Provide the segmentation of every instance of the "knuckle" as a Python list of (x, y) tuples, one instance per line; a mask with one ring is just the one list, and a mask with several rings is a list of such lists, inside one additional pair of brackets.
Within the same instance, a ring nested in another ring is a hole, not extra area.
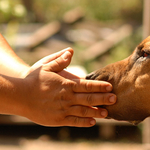
[(104, 94), (102, 94), (101, 99), (101, 103), (104, 104), (106, 103), (106, 98)]
[(91, 83), (89, 81), (85, 83), (85, 89), (87, 92), (91, 92), (93, 87)]
[(94, 100), (92, 94), (88, 94), (87, 97), (87, 102), (89, 106), (90, 104), (90, 106), (94, 104)]
[(76, 127), (79, 123), (80, 122), (78, 117), (74, 117), (73, 122), (73, 123)]
[(63, 81), (63, 84), (67, 90), (68, 91), (72, 94), (73, 93), (75, 92), (73, 92), (75, 88), (76, 90), (77, 88), (77, 83), (73, 81), (66, 79), (64, 83)]
[(58, 66), (56, 67), (61, 68), (61, 66), (58, 58), (57, 60), (56, 58), (55, 62), (55, 66)]
[(73, 100), (75, 99), (75, 95), (73, 91), (72, 92), (68, 86), (64, 86), (64, 87), (62, 90), (61, 88), (60, 95), (59, 97), (61, 102), (66, 104), (70, 104), (72, 101)]
[(104, 87), (103, 88), (102, 84), (100, 84), (99, 89), (101, 91), (103, 91)]
[(88, 108), (86, 107), (81, 107), (81, 113), (82, 117), (86, 117), (88, 114)]
[(102, 81), (100, 85), (99, 83), (99, 90), (102, 92), (106, 92), (106, 85), (104, 81)]
[(67, 118), (67, 122), (69, 122), (70, 126), (81, 127), (90, 127), (91, 125), (89, 123), (89, 119), (87, 118), (83, 118), (72, 116)]
[(65, 100), (62, 99), (58, 101), (58, 106), (59, 108), (62, 112), (66, 112), (66, 109), (67, 111), (70, 105), (69, 104), (70, 102), (65, 99)]
[(77, 83), (75, 82), (70, 82), (70, 86), (73, 91), (76, 91), (74, 90), (78, 89)]

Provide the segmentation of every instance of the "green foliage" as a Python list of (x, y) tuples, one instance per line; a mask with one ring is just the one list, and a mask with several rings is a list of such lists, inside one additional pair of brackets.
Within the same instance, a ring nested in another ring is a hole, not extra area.
[(0, 15), (1, 13), (0, 18), (0, 22), (2, 23), (6, 23), (10, 21), (10, 20), (17, 19), (19, 22), (20, 18), (21, 18), (25, 16), (26, 15), (26, 11), (25, 7), (21, 4), (20, 0), (14, 0), (16, 1), (8, 0), (1, 0), (0, 3)]
[(141, 21), (142, 9), (142, 5), (143, 1), (132, 0), (112, 0), (114, 1), (106, 0), (98, 0), (90, 1), (92, 0), (87, 0), (85, 1), (86, 5), (86, 9), (88, 14), (93, 18), (93, 17), (99, 20), (106, 20), (123, 19), (132, 20), (134, 16), (134, 21), (136, 18), (136, 21)]
[(86, 14), (87, 18), (100, 20), (102, 21), (118, 19), (129, 21), (133, 21), (140, 22), (142, 18), (142, 7), (143, 1), (132, 0), (112, 0), (114, 1), (106, 0), (93, 0), (95, 1), (87, 0), (57, 0), (32, 0), (32, 10), (30, 13), (24, 6), (21, 0), (1, 0), (0, 3), (0, 14), (1, 12), (0, 18), (0, 22), (7, 22), (14, 18), (17, 19), (22, 22), (29, 22), (27, 21), (33, 22), (35, 21), (37, 16), (43, 17), (42, 21), (46, 22), (52, 20), (61, 19), (63, 15), (66, 11), (74, 8), (79, 6), (83, 9)]

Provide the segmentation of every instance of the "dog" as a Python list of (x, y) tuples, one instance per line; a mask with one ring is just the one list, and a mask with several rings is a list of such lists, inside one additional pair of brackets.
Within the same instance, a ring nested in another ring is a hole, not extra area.
[(111, 106), (101, 106), (108, 110), (108, 117), (106, 118), (112, 118), (116, 120), (121, 120), (130, 122), (135, 125), (136, 125), (142, 121), (146, 118), (150, 116), (150, 36), (149, 36), (138, 45), (133, 52), (129, 57), (121, 61), (115, 62), (117, 63), (110, 64), (103, 68), (97, 70), (93, 72), (86, 76), (86, 79), (95, 80), (105, 81), (110, 82), (113, 86), (113, 91), (112, 91), (117, 97), (117, 103)]

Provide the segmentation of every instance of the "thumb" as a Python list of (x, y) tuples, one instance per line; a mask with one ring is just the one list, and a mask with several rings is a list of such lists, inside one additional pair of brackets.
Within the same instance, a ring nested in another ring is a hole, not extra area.
[(60, 72), (61, 71), (69, 65), (71, 61), (71, 59), (73, 55), (74, 54), (69, 51), (67, 51), (64, 53), (59, 57), (52, 61), (48, 63), (43, 66), (45, 71)]

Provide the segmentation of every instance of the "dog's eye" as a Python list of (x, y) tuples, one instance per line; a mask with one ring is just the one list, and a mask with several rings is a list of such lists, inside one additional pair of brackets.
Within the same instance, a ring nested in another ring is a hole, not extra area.
[(148, 57), (150, 54), (144, 51), (142, 51), (142, 57)]

